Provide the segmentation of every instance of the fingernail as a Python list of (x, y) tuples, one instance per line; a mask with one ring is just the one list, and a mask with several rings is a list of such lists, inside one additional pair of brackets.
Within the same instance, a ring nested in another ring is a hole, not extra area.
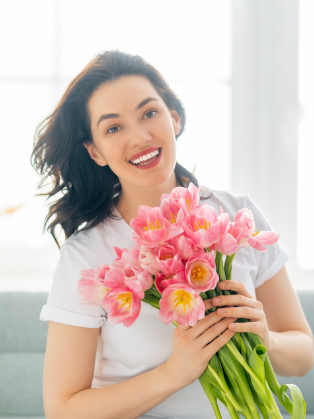
[(231, 329), (235, 329), (236, 325), (235, 324), (231, 324), (230, 327)]
[(225, 287), (225, 282), (224, 281), (220, 283), (221, 288), (222, 287)]
[(220, 302), (221, 299), (219, 297), (215, 297), (214, 300), (215, 304), (216, 303)]
[(218, 313), (222, 313), (226, 312), (226, 309), (222, 308), (218, 310), (220, 312)]

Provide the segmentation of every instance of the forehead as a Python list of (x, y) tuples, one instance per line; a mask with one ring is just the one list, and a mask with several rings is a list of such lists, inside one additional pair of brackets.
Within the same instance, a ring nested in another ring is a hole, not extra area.
[(104, 112), (109, 113), (119, 113), (123, 114), (123, 111), (128, 109), (134, 109), (144, 99), (149, 96), (154, 96), (161, 104), (163, 101), (150, 81), (144, 77), (140, 76), (125, 76), (114, 81), (103, 84), (93, 93), (88, 102), (88, 108), (92, 118), (100, 115)]

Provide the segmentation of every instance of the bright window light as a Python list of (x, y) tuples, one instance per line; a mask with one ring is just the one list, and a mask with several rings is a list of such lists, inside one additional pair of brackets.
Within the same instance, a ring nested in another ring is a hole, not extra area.
[(314, 202), (313, 184), (314, 178), (314, 166), (313, 162), (314, 146), (314, 108), (313, 104), (314, 90), (314, 63), (312, 57), (312, 41), (314, 38), (314, 28), (312, 20), (314, 12), (314, 3), (310, 0), (300, 0), (300, 15), (299, 26), (300, 30), (299, 39), (299, 99), (301, 110), (301, 116), (299, 125), (298, 140), (298, 192), (297, 243), (297, 259), (299, 266), (303, 269), (314, 269), (314, 258), (313, 260), (314, 246), (313, 240), (314, 232), (313, 214)]
[[(71, 0), (19, 0), (2, 4), (1, 16), (7, 16), (0, 28), (0, 36), (4, 39), (0, 77), (1, 140), (5, 152), (0, 154), (1, 197), (0, 204), (0, 288), (6, 289), (15, 280), (16, 287), (20, 289), (25, 278), (33, 290), (36, 280), (48, 290), (58, 256), (58, 249), (49, 233), (42, 234), (43, 221), (48, 211), (44, 199), (35, 197), (40, 179), (31, 166), (30, 159), (36, 125), (53, 110), (69, 83), (98, 52), (117, 49), (128, 53), (140, 55), (158, 69), (182, 101), (186, 109), (187, 123), (185, 133), (178, 139), (177, 150), (178, 161), (191, 171), (196, 167), (196, 175), (200, 183), (215, 189), (230, 190), (231, 62), (231, 0), (219, 2), (212, 0), (202, 0), (194, 3), (186, 0), (161, 0), (152, 4), (144, 0), (111, 2), (91, 0), (86, 4)], [(222, 164), (225, 170), (219, 170)]]

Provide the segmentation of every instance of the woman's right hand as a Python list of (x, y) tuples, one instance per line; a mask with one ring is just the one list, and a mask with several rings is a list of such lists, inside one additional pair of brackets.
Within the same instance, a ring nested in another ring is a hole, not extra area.
[[(202, 375), (206, 368), (212, 356), (231, 339), (235, 332), (228, 329), (228, 325), (236, 320), (236, 318), (227, 317), (222, 319), (215, 311), (210, 313), (200, 320), (193, 326), (186, 326), (178, 325), (174, 332), (173, 347), (172, 352), (168, 360), (161, 366), (161, 370), (172, 380), (177, 381), (178, 390), (192, 383)], [(204, 301), (205, 311), (213, 307), (210, 299)]]

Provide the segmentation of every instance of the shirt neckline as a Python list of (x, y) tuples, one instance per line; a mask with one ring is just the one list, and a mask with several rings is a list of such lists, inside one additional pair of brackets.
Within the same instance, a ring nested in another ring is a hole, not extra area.
[(133, 235), (134, 231), (131, 227), (125, 220), (121, 215), (119, 211), (118, 210), (114, 204), (113, 207), (113, 212), (122, 219), (118, 220), (120, 221), (122, 226), (130, 233)]
[[(113, 205), (113, 212), (116, 213), (117, 216), (121, 218), (119, 221), (120, 221), (122, 226), (130, 233), (133, 235), (134, 231), (131, 227), (125, 220), (121, 215), (120, 213), (114, 204)], [(213, 190), (203, 185), (200, 185), (200, 196), (204, 196), (204, 192), (207, 193), (211, 194), (210, 195), (207, 199), (211, 198), (213, 194)]]

